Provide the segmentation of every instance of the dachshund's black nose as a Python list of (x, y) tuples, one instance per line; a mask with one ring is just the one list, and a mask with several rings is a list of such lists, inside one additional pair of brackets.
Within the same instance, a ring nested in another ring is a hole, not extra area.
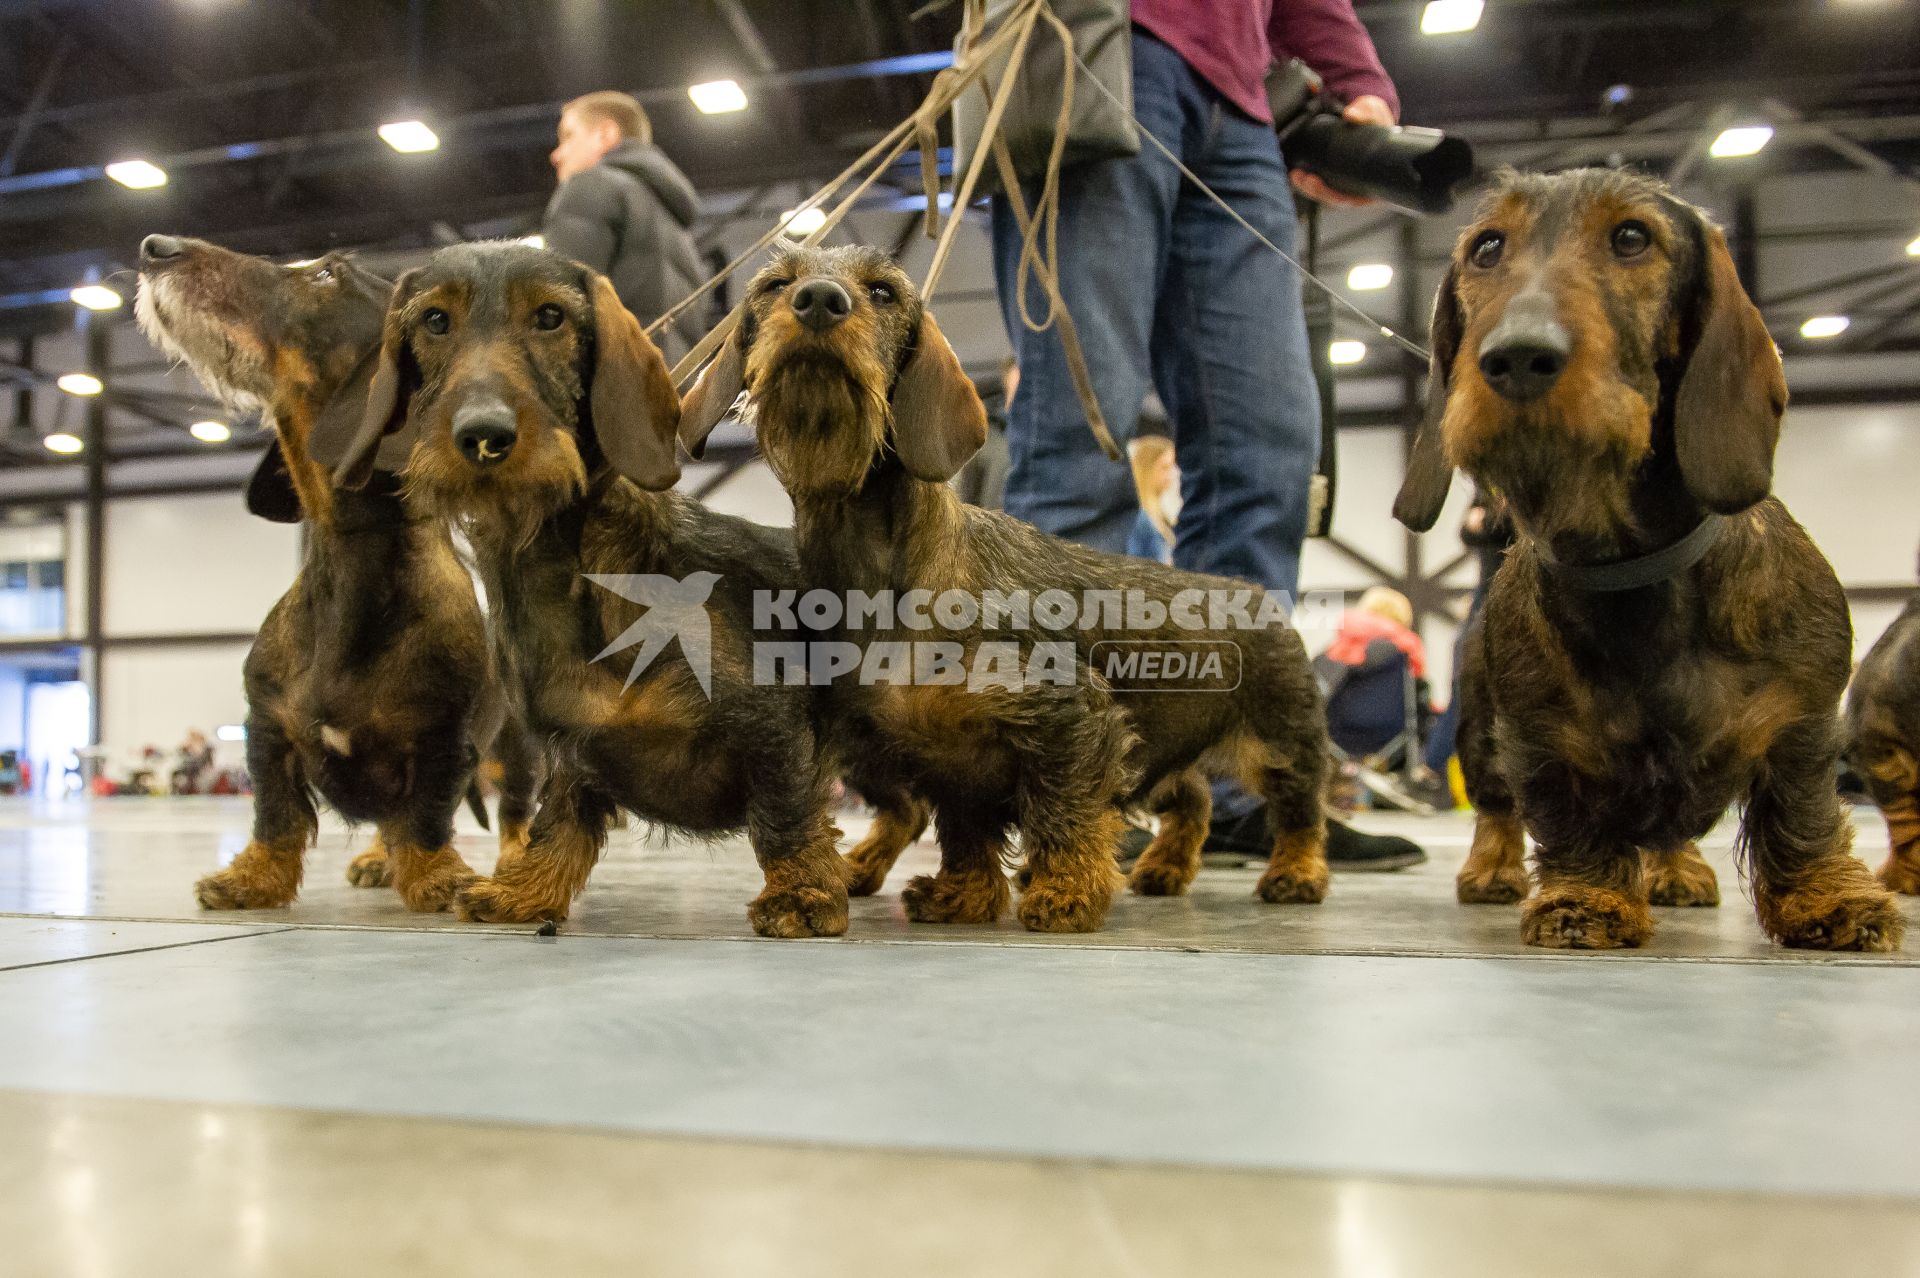
[(844, 287), (832, 279), (816, 278), (803, 281), (795, 287), (790, 301), (793, 311), (803, 324), (817, 332), (825, 331), (848, 317), (852, 309), (852, 298)]
[(140, 254), (143, 264), (166, 261), (181, 256), (185, 251), (185, 242), (179, 238), (160, 234), (154, 234), (143, 238), (140, 247)]
[(1500, 395), (1515, 402), (1535, 399), (1547, 393), (1563, 373), (1571, 355), (1571, 339), (1564, 326), (1544, 306), (1526, 305), (1518, 298), (1482, 344), (1479, 365), (1486, 382)]
[(453, 421), (453, 437), (456, 445), (468, 461), (479, 466), (491, 466), (504, 461), (510, 454), (517, 440), (517, 431), (513, 414), (505, 405), (496, 403), (464, 407), (455, 413)]

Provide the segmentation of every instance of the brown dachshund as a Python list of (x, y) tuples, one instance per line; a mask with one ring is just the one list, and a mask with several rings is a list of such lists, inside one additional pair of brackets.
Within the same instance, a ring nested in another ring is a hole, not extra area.
[(1913, 599), (1885, 631), (1866, 656), (1852, 682), (1847, 700), (1848, 761), (1864, 780), (1888, 827), (1890, 853), (1877, 876), (1890, 890), (1907, 895), (1920, 894), (1920, 597)]
[(1472, 660), (1482, 672), (1462, 728), (1488, 748), (1461, 747), (1479, 818), (1461, 889), (1469, 900), (1518, 888), (1525, 829), (1537, 841), (1534, 893), (1523, 908), (1523, 939), (1544, 947), (1603, 948), (1644, 945), (1653, 932), (1646, 852), (1659, 878), (1705, 868), (1688, 850), (1735, 801), (1745, 804), (1741, 843), (1762, 928), (1786, 946), (1883, 951), (1898, 948), (1904, 923), (1891, 897), (1850, 853), (1852, 828), (1834, 794), (1839, 702), (1850, 669), (1850, 622), (1843, 590), (1817, 548), (1769, 490), (1786, 388), (1778, 352), (1738, 279), (1720, 230), (1652, 179), (1589, 169), (1552, 176), (1504, 174), (1460, 238), (1435, 306), (1429, 406), (1394, 513), (1416, 531), (1435, 522), (1455, 465), (1506, 499), (1520, 536), (1492, 583)]
[[(901, 269), (874, 250), (785, 251), (752, 281), (745, 319), (688, 397), (681, 436), (695, 450), (744, 388), (766, 458), (793, 498), (802, 577), (844, 599), (936, 597), (934, 612), (823, 622), (823, 643), (864, 652), (860, 670), (830, 684), (836, 740), (863, 741), (875, 767), (934, 807), (942, 858), (939, 874), (913, 879), (902, 898), (914, 921), (988, 924), (1004, 911), (1012, 895), (1001, 867), (1010, 828), (1018, 830), (1027, 866), (1018, 918), (1034, 931), (1088, 931), (1100, 928), (1118, 883), (1113, 857), (1123, 807), (1149, 805), (1163, 816), (1161, 831), (1133, 871), (1136, 892), (1177, 895), (1196, 873), (1211, 806), (1205, 775), (1234, 775), (1268, 800), (1274, 851), (1257, 891), (1265, 901), (1319, 902), (1327, 889), (1323, 795), (1328, 755), (1319, 693), (1299, 637), (1278, 618), (1282, 603), (1247, 585), (1072, 546), (1005, 515), (960, 504), (946, 482), (985, 439), (985, 415), (973, 387)], [(1181, 652), (1223, 654), (1234, 667), (1231, 678), (1171, 685), (1153, 673)], [(1021, 594), (1037, 601), (1053, 591), (1067, 609), (999, 627), (983, 600)], [(1047, 653), (1059, 658), (1058, 678), (994, 679), (993, 660), (1032, 661)], [(945, 641), (966, 678), (920, 677), (925, 640)], [(914, 647), (912, 677), (868, 678), (873, 655), (905, 651)], [(858, 889), (876, 888), (889, 865), (856, 853), (850, 870)], [(1213, 607), (1222, 597), (1241, 602), (1240, 626)], [(1092, 606), (1097, 596), (1126, 603), (1120, 610)], [(1201, 612), (1174, 605), (1206, 599)]]
[[(266, 518), (307, 521), (305, 560), (294, 583), (265, 619), (243, 669), (248, 702), (247, 761), (255, 790), (253, 839), (229, 866), (200, 880), (196, 895), (205, 909), (278, 908), (292, 902), (301, 882), (305, 850), (318, 832), (314, 792), (351, 820), (376, 823), (378, 843), (350, 866), (349, 880), (370, 886), (391, 881), (411, 910), (444, 910), (470, 871), (451, 846), (453, 817), (473, 773), (488, 674), (487, 648), (475, 592), (442, 524), (409, 516), (400, 505), (389, 460), (379, 483), (368, 492), (337, 494), (308, 452), (310, 434), (330, 417), (359, 422), (391, 285), (338, 254), (288, 268), (197, 241), (155, 234), (142, 242), (138, 318), (149, 337), (190, 364), (203, 382), (229, 403), (260, 410), (277, 434), (249, 489), (249, 508)], [(516, 852), (527, 822), (525, 765), (518, 753), (509, 760), (501, 810), (503, 856)]]
[(361, 482), (383, 440), (410, 447), (405, 496), (416, 513), (456, 521), (471, 543), (493, 612), (493, 642), (512, 700), (536, 735), (549, 769), (524, 856), (460, 890), (458, 911), (470, 921), (563, 920), (598, 859), (610, 825), (623, 809), (674, 830), (710, 837), (745, 828), (766, 881), (747, 913), (756, 933), (782, 937), (840, 935), (847, 927), (847, 894), (829, 811), (831, 775), (820, 747), (811, 688), (755, 679), (756, 596), (793, 588), (798, 572), (789, 535), (710, 511), (669, 490), (679, 474), (674, 447), (680, 404), (660, 355), (604, 278), (548, 252), (509, 243), (448, 247), (397, 283), (363, 423), (338, 452), (337, 480), (349, 489)]

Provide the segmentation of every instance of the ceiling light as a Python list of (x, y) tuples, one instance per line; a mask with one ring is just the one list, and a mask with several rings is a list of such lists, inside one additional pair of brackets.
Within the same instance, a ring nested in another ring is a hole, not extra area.
[(149, 189), (165, 185), (168, 179), (166, 172), (157, 166), (145, 160), (136, 159), (107, 164), (104, 171), (109, 178), (131, 189)]
[(221, 741), (230, 742), (244, 741), (246, 737), (246, 730), (243, 724), (224, 724), (217, 726), (215, 734), (216, 738)]
[(1391, 265), (1383, 263), (1361, 263), (1355, 265), (1350, 269), (1347, 279), (1347, 287), (1353, 291), (1373, 291), (1387, 288), (1393, 280), (1394, 272)]
[(121, 295), (111, 288), (97, 284), (87, 284), (71, 289), (69, 296), (73, 302), (88, 309), (98, 311), (107, 311), (119, 308), (124, 300)]
[(1719, 134), (1709, 148), (1709, 154), (1715, 158), (1736, 158), (1754, 155), (1763, 149), (1773, 137), (1774, 129), (1767, 125), (1729, 127)]
[(403, 120), (384, 124), (378, 127), (378, 136), (397, 152), (408, 154), (432, 151), (439, 147), (440, 141), (435, 132), (420, 120)]
[(81, 452), (85, 443), (77, 436), (63, 431), (45, 436), (41, 442), (47, 449), (55, 453), (69, 455)]
[(690, 86), (688, 96), (699, 111), (708, 114), (718, 114), (743, 110), (748, 104), (747, 97), (738, 83), (729, 78)]
[(1421, 31), (1427, 35), (1457, 34), (1472, 31), (1478, 24), (1484, 7), (1483, 0), (1430, 0), (1422, 12)]
[(523, 245), (536, 249), (543, 249), (547, 246), (543, 234), (532, 234), (520, 238), (518, 242)]
[(1351, 365), (1359, 363), (1365, 359), (1368, 349), (1365, 343), (1355, 340), (1336, 340), (1329, 345), (1329, 361), (1335, 365)]
[(189, 428), (189, 433), (195, 438), (209, 444), (223, 443), (230, 439), (231, 431), (225, 423), (215, 420), (206, 420), (193, 423)]
[(1916, 257), (1920, 257), (1920, 237), (1917, 237), (1907, 245), (1905, 250), (1907, 255)]
[(90, 374), (77, 372), (62, 375), (55, 381), (59, 389), (78, 396), (96, 396), (102, 392), (103, 384), (98, 378)]
[(1841, 315), (1825, 315), (1808, 318), (1801, 326), (1800, 331), (1802, 337), (1817, 340), (1833, 338), (1845, 332), (1850, 324), (1849, 318)]
[(784, 233), (791, 238), (802, 239), (818, 230), (825, 224), (827, 215), (823, 209), (816, 207), (811, 207), (795, 210), (787, 210), (781, 214), (781, 225)]

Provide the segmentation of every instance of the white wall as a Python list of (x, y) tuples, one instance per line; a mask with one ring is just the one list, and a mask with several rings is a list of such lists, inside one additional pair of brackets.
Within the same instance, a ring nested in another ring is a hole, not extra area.
[[(245, 706), (241, 671), (248, 643), (108, 648), (103, 660), (104, 691), (102, 736), (116, 766), (123, 763), (140, 747), (153, 744), (170, 756), (190, 728), (199, 728), (212, 740), (217, 726), (244, 722)], [(242, 751), (240, 745), (215, 743), (221, 763), (239, 763)]]
[(115, 500), (108, 505), (105, 536), (106, 580), (104, 631), (109, 638), (174, 634), (252, 631), (294, 578), (299, 563), (299, 533), (296, 526), (268, 523), (248, 514), (239, 493)]

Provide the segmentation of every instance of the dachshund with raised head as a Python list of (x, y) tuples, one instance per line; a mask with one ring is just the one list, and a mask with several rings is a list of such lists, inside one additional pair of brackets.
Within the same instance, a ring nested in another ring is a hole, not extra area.
[(1848, 762), (1863, 780), (1886, 822), (1890, 852), (1877, 876), (1890, 890), (1907, 895), (1920, 894), (1920, 596), (1915, 597), (1881, 635), (1863, 660), (1849, 688), (1846, 713)]
[[(331, 419), (359, 423), (392, 285), (339, 254), (286, 267), (194, 240), (154, 234), (143, 241), (137, 316), (148, 337), (189, 364), (203, 383), (236, 408), (259, 409), (276, 434), (247, 491), (252, 512), (281, 522), (307, 521), (305, 559), (294, 583), (266, 617), (245, 663), (248, 768), (255, 790), (252, 841), (226, 868), (199, 880), (196, 896), (205, 909), (276, 908), (291, 903), (301, 883), (305, 851), (317, 833), (315, 793), (348, 819), (376, 824), (377, 843), (349, 866), (349, 880), (362, 885), (394, 884), (410, 910), (444, 910), (471, 872), (451, 845), (454, 812), (470, 789), (478, 739), (493, 736), (482, 702), (488, 681), (487, 646), (475, 593), (443, 523), (407, 514), (396, 491), (394, 457), (385, 458), (379, 482), (364, 492), (338, 493), (310, 454), (311, 437)], [(500, 810), (503, 857), (514, 854), (528, 824), (524, 751), (509, 751)]]
[(1462, 757), (1479, 817), (1461, 888), (1464, 899), (1510, 899), (1524, 890), (1525, 834), (1538, 846), (1521, 932), (1527, 944), (1564, 948), (1640, 947), (1654, 932), (1648, 900), (1710, 891), (1694, 845), (1734, 802), (1744, 806), (1740, 843), (1762, 928), (1780, 944), (1818, 949), (1895, 950), (1904, 924), (1891, 897), (1850, 853), (1851, 833), (1832, 786), (1840, 742), (1837, 707), (1849, 673), (1851, 632), (1846, 600), (1830, 565), (1769, 489), (1786, 388), (1780, 359), (1759, 312), (1743, 291), (1720, 229), (1653, 180), (1621, 172), (1583, 169), (1554, 176), (1503, 174), (1459, 240), (1435, 305), (1428, 407), (1394, 513), (1416, 531), (1434, 524), (1455, 466), (1504, 498), (1520, 535), (1492, 583), (1470, 661), (1480, 672), (1462, 722)]
[(493, 611), (495, 652), (514, 703), (533, 731), (549, 768), (524, 856), (459, 891), (458, 912), (471, 921), (563, 920), (601, 853), (609, 827), (622, 809), (676, 831), (713, 836), (745, 829), (766, 880), (747, 912), (756, 933), (782, 937), (840, 935), (847, 927), (847, 894), (828, 806), (832, 776), (819, 742), (811, 688), (755, 679), (756, 593), (791, 590), (798, 576), (790, 536), (712, 511), (674, 492), (679, 401), (660, 354), (603, 277), (546, 251), (505, 243), (448, 247), (397, 283), (363, 423), (340, 451), (336, 480), (351, 490), (382, 446), (411, 448), (405, 495), (416, 513), (455, 521), (469, 539)]
[[(1279, 617), (1283, 604), (1248, 585), (1073, 546), (1005, 515), (960, 504), (946, 482), (984, 441), (985, 415), (973, 387), (904, 273), (887, 256), (864, 248), (780, 253), (750, 284), (744, 318), (688, 396), (681, 437), (694, 450), (744, 389), (764, 454), (793, 499), (802, 574), (811, 585), (862, 598), (971, 597), (979, 608), (936, 609), (924, 627), (908, 611), (871, 626), (848, 610), (829, 639), (873, 653), (932, 639), (958, 649), (967, 678), (868, 678), (868, 664), (829, 688), (837, 738), (870, 741), (870, 753), (934, 809), (941, 852), (939, 873), (912, 879), (902, 895), (909, 917), (920, 922), (992, 923), (1012, 897), (1001, 863), (1015, 829), (1026, 860), (1018, 919), (1034, 931), (1092, 931), (1101, 926), (1119, 882), (1113, 857), (1123, 808), (1149, 806), (1162, 815), (1161, 830), (1132, 873), (1133, 890), (1154, 896), (1185, 892), (1196, 871), (1211, 809), (1206, 775), (1234, 775), (1267, 800), (1274, 850), (1257, 892), (1267, 902), (1319, 902), (1327, 889), (1323, 795), (1328, 759), (1323, 706), (1300, 639)], [(1230, 654), (1232, 678), (1171, 684), (1151, 671), (1178, 648)], [(976, 678), (995, 645), (1029, 661), (1050, 650), (1062, 662), (1049, 678)], [(984, 601), (1054, 591), (1072, 603), (1065, 613), (990, 619)], [(890, 867), (856, 853), (849, 868), (857, 888), (872, 891)], [(1241, 618), (1174, 607), (1185, 599), (1238, 598)], [(1094, 606), (1101, 597), (1126, 600), (1121, 610)]]

